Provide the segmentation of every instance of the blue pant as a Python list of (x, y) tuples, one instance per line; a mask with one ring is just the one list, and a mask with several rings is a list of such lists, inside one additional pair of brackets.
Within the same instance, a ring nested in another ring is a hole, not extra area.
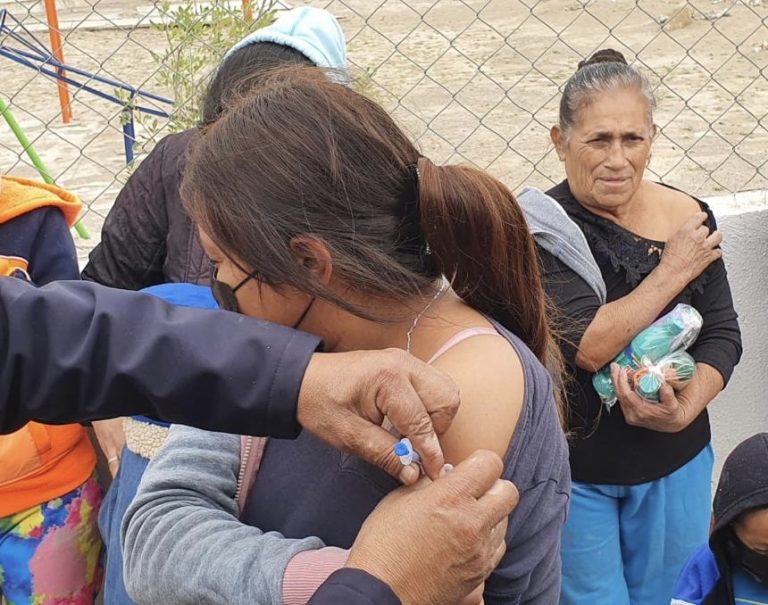
[(573, 483), (569, 514), (563, 533), (561, 556), (563, 569), (560, 605), (669, 605), (679, 573), (693, 551), (708, 540), (710, 524), (711, 480), (713, 464), (712, 446), (708, 446), (692, 460), (670, 475), (649, 483), (627, 486)]
[(137, 491), (140, 481), (149, 461), (124, 447), (121, 456), (119, 470), (106, 495), (99, 513), (98, 523), (106, 549), (105, 579), (103, 592), (105, 605), (135, 605), (127, 593), (123, 580), (123, 561), (120, 537), (122, 519)]

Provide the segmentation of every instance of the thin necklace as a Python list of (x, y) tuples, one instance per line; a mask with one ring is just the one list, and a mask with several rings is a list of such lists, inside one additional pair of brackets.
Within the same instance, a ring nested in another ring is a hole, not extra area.
[(444, 281), (443, 283), (437, 292), (433, 297), (416, 317), (406, 335), (406, 352), (411, 353), (411, 341), (412, 335), (419, 322), (422, 317), (443, 293), (447, 289), (447, 285)]

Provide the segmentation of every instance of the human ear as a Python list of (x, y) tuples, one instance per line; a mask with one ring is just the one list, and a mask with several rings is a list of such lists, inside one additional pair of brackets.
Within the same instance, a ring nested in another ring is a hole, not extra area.
[(561, 162), (565, 160), (565, 138), (562, 131), (558, 125), (553, 125), (550, 130), (550, 136), (551, 140), (555, 147), (558, 156)]
[(290, 243), (290, 249), (295, 261), (305, 270), (313, 275), (320, 282), (327, 285), (330, 281), (333, 271), (333, 263), (331, 253), (327, 246), (322, 240), (315, 237), (301, 235), (292, 239)]

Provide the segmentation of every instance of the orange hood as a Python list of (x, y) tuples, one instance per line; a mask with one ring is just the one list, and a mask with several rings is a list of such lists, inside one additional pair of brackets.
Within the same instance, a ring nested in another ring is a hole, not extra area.
[(73, 194), (55, 186), (19, 177), (2, 176), (0, 180), (0, 224), (8, 221), (35, 209), (48, 206), (53, 206), (60, 209), (70, 227), (75, 223), (82, 207), (81, 201)]

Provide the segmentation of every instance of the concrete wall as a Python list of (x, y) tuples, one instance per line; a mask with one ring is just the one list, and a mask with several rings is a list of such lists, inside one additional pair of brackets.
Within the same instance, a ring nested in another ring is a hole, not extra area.
[(713, 429), (713, 440), (716, 457), (716, 480), (725, 457), (743, 439), (758, 432), (768, 432), (768, 316), (768, 207), (766, 191), (710, 200), (725, 238), (723, 249), (736, 308), (740, 316), (744, 350), (741, 362), (727, 388), (710, 406)]

